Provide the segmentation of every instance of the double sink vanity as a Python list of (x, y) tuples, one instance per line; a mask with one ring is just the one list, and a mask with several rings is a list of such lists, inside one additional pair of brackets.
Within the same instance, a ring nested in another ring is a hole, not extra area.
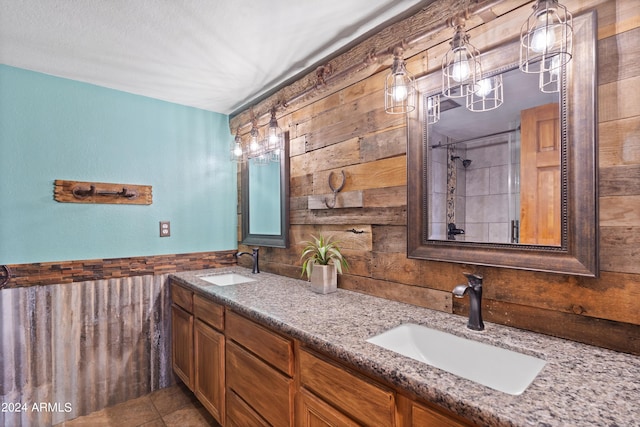
[(466, 318), (340, 289), (331, 295), (314, 294), (307, 282), (267, 273), (252, 274), (250, 269), (231, 267), (178, 273), (170, 276), (172, 303), (172, 355), (174, 370), (223, 426), (264, 426), (373, 425), (377, 426), (472, 425), (511, 426), (550, 425), (634, 425), (640, 418), (640, 371), (638, 357), (490, 323), (482, 333), (466, 329)]

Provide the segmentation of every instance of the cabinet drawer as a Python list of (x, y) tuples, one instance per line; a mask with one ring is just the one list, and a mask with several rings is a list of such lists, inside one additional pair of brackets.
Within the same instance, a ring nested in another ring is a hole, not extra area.
[(299, 354), (300, 370), (300, 377), (302, 385), (316, 394), (324, 400), (363, 425), (388, 426), (395, 426), (395, 395), (393, 391), (376, 384), (358, 375), (350, 373), (343, 368), (331, 362), (326, 361), (304, 350), (300, 350)]
[(171, 297), (173, 302), (187, 311), (193, 314), (193, 292), (172, 282), (171, 287)]
[(291, 340), (283, 337), (272, 332), (250, 320), (228, 310), (226, 321), (226, 336), (240, 344), (247, 349), (257, 355), (268, 363), (289, 376), (293, 376), (293, 344)]
[(263, 417), (270, 424), (274, 426), (287, 426), (292, 425), (292, 406), (294, 390), (293, 380), (285, 376), (233, 342), (229, 342), (227, 346), (226, 359), (226, 377), (227, 387), (243, 399), (252, 409)]
[(194, 295), (193, 300), (193, 308), (195, 317), (203, 321), (213, 327), (221, 331), (224, 330), (224, 306), (199, 296), (200, 295)]
[(454, 415), (443, 410), (439, 410), (433, 409), (425, 405), (420, 404), (416, 402), (411, 402), (411, 421), (410, 426), (414, 427), (435, 425), (445, 427), (464, 427), (470, 425), (464, 422)]
[(227, 425), (230, 427), (270, 427), (268, 423), (264, 420), (235, 393), (231, 390), (227, 395), (226, 409), (227, 411)]
[(300, 426), (311, 427), (358, 427), (359, 425), (328, 404), (323, 401), (303, 388), (301, 388), (296, 396), (298, 408), (296, 424)]

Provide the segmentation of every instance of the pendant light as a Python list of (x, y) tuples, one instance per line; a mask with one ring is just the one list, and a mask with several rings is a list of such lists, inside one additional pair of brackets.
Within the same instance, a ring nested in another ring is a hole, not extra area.
[(476, 84), (481, 78), (482, 72), (479, 57), (480, 53), (474, 46), (469, 43), (469, 37), (464, 30), (465, 24), (465, 17), (458, 16), (452, 20), (451, 25), (455, 30), (454, 35), (450, 43), (451, 47), (447, 52), (443, 58), (442, 65), (442, 91), (444, 95), (450, 98), (466, 97), (468, 93)]
[(262, 150), (263, 146), (260, 140), (260, 137), (258, 129), (256, 125), (256, 121), (253, 119), (252, 128), (250, 132), (250, 137), (247, 156), (250, 158), (255, 158), (261, 155)]
[(559, 4), (557, 0), (536, 0), (532, 13), (521, 28), (520, 59), (520, 69), (526, 73), (544, 73), (560, 69), (572, 59), (572, 16), (563, 5)]
[(413, 75), (407, 71), (403, 57), (403, 48), (398, 46), (394, 48), (393, 52), (394, 58), (391, 70), (385, 81), (385, 111), (390, 114), (400, 114), (410, 112), (414, 110), (416, 105), (416, 92), (415, 79)]
[(246, 161), (245, 153), (244, 152), (241, 139), (239, 135), (239, 129), (238, 127), (234, 141), (231, 145), (230, 152), (230, 159), (235, 162), (240, 163)]
[(279, 127), (276, 116), (276, 107), (271, 108), (271, 118), (268, 126), (266, 138), (266, 152), (270, 154), (270, 160), (276, 162), (280, 160), (280, 155), (282, 151), (283, 147), (283, 136), (282, 129)]

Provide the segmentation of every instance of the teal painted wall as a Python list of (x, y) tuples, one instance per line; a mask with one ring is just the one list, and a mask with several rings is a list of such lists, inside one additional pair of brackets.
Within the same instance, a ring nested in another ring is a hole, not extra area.
[[(228, 148), (232, 139), (228, 129), (228, 117), (224, 115), (24, 70), (0, 65), (0, 264), (9, 264), (153, 255), (236, 249), (237, 245), (236, 165), (228, 160)], [(55, 179), (153, 185), (153, 205), (123, 205), (59, 203), (52, 198)], [(171, 237), (159, 238), (159, 223), (162, 219), (171, 221)]]

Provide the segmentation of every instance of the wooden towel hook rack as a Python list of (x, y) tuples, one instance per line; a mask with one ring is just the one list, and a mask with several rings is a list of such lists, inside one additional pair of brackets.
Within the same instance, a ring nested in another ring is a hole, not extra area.
[(56, 180), (54, 188), (54, 199), (59, 202), (70, 203), (116, 204), (139, 204), (148, 205), (152, 204), (152, 187), (145, 185), (121, 184)]

